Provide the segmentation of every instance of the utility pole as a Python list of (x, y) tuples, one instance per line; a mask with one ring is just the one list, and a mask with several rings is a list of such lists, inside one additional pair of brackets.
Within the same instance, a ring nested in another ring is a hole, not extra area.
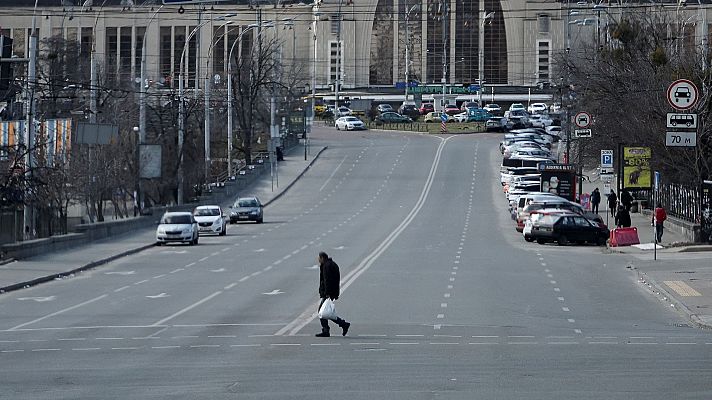
[[(37, 0), (35, 2), (35, 10), (33, 11), (32, 30), (29, 40), (29, 59), (27, 89), (27, 97), (28, 99), (26, 111), (26, 119), (25, 123), (27, 132), (27, 159), (26, 164), (27, 176), (31, 179), (34, 162), (32, 154), (34, 150), (35, 138), (35, 125), (34, 121), (35, 115), (36, 68), (37, 60), (37, 44), (38, 42), (35, 11), (37, 7)], [(23, 215), (25, 227), (29, 227), (31, 236), (35, 230), (34, 217), (34, 208), (30, 205), (25, 205)]]
[(484, 1), (482, 0), (479, 3), (479, 10), (480, 20), (478, 36), (479, 36), (478, 47), (478, 79), (479, 77), (478, 103), (479, 107), (483, 107), (482, 97), (484, 88), (484, 84), (485, 76), (484, 78), (485, 58), (485, 27), (487, 19), (494, 17), (494, 12), (486, 13)]
[(341, 40), (342, 18), (342, 6), (343, 0), (339, 0), (338, 12), (337, 35), (337, 52), (336, 69), (335, 92), (335, 100), (334, 111), (335, 115), (338, 111), (339, 103), (339, 97), (341, 74), (341, 65), (342, 49)]
[(441, 108), (443, 113), (445, 113), (446, 103), (447, 70), (447, 40), (449, 12), (449, 0), (442, 0), (441, 6), (442, 8), (442, 77), (441, 81), (442, 85), (442, 93)]
[(405, 49), (405, 86), (404, 105), (408, 100), (409, 78), (409, 67), (410, 63), (409, 54), (410, 36), (409, 25), (409, 21), (410, 13), (420, 6), (417, 4), (411, 7), (405, 14), (405, 42), (406, 40)]
[(316, 77), (316, 67), (318, 59), (317, 23), (320, 15), (319, 8), (319, 2), (315, 1), (313, 8), (313, 21), (312, 25), (313, 45), (313, 59), (311, 71), (311, 101), (309, 115), (310, 122), (304, 135), (304, 160), (307, 161), (308, 147), (308, 141), (311, 134), (315, 116)]

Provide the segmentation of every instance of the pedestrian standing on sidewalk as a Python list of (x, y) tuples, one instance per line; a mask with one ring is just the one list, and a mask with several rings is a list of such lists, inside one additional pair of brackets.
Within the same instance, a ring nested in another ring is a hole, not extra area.
[(617, 204), (617, 196), (614, 190), (611, 190), (607, 197), (608, 203), (609, 213), (610, 211), (611, 216), (615, 217), (616, 210)]
[(653, 218), (652, 223), (655, 227), (656, 243), (661, 243), (664, 229), (663, 223), (667, 218), (666, 210), (662, 206), (660, 202), (658, 202), (655, 209), (653, 213)]
[[(319, 310), (327, 299), (334, 300), (339, 299), (340, 289), (340, 273), (338, 265), (324, 252), (320, 252), (318, 256), (318, 260), (320, 268), (320, 276), (319, 295), (321, 299), (319, 306)], [(322, 327), (322, 331), (314, 336), (318, 337), (329, 337), (330, 333), (329, 320), (325, 318), (320, 318), (320, 322)], [(342, 328), (342, 336), (346, 335), (351, 324), (336, 316), (332, 321)]]
[(598, 188), (595, 188), (593, 192), (591, 194), (591, 201), (592, 211), (593, 213), (598, 214), (599, 210), (599, 204), (601, 200), (601, 196), (600, 192)]
[(620, 201), (626, 209), (628, 211), (630, 211), (632, 206), (633, 198), (632, 196), (627, 189), (623, 189), (621, 193), (620, 194)]
[(618, 228), (626, 228), (630, 227), (632, 223), (629, 211), (622, 205), (619, 205), (615, 217), (615, 223)]

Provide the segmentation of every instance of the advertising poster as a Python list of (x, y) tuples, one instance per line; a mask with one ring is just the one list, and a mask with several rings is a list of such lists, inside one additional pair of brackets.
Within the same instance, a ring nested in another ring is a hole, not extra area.
[(546, 164), (542, 163), (538, 166), (541, 173), (541, 191), (553, 193), (558, 195), (571, 201), (575, 201), (576, 195), (576, 170), (574, 165), (566, 164)]
[(623, 167), (622, 180), (623, 188), (628, 189), (649, 189), (652, 185), (651, 168), (650, 170), (651, 150), (649, 147), (623, 147)]

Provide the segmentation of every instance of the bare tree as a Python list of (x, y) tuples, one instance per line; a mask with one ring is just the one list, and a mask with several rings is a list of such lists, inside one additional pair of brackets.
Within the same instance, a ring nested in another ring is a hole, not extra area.
[[(671, 179), (680, 182), (699, 182), (703, 179), (709, 179), (712, 162), (712, 114), (709, 90), (711, 75), (703, 69), (702, 48), (696, 48), (689, 39), (684, 23), (656, 10), (638, 9), (626, 12), (604, 30), (601, 38), (583, 43), (575, 50), (561, 55), (558, 60), (560, 78), (564, 85), (572, 89), (576, 109), (591, 111), (595, 117), (594, 136), (585, 146), (586, 156), (593, 161), (600, 149), (610, 148), (612, 143), (651, 147), (654, 155), (652, 167)], [(666, 113), (673, 111), (666, 101), (666, 88), (677, 78), (688, 78), (704, 90), (697, 108), (700, 123), (698, 146), (694, 149), (665, 147), (666, 125)]]

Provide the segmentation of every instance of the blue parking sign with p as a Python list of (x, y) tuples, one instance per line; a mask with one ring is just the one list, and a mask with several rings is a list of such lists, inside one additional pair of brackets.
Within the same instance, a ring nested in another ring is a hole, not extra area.
[(611, 150), (601, 150), (601, 168), (613, 168), (613, 151)]

